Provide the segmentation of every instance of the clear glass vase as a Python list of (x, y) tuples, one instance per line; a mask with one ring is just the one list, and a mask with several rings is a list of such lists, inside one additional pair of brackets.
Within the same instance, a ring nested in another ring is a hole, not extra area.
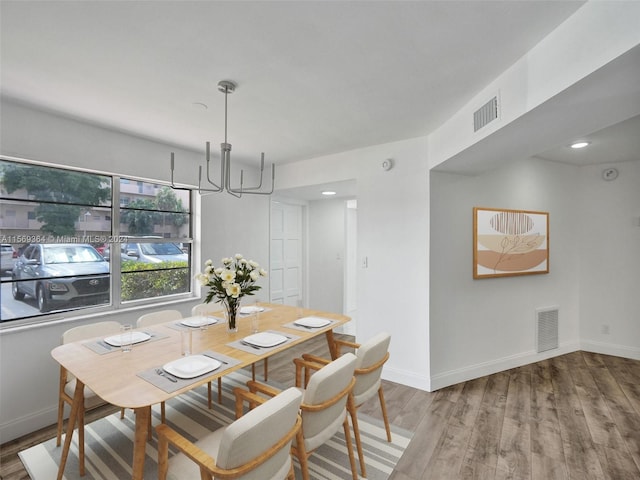
[(239, 301), (233, 302), (227, 302), (223, 302), (225, 319), (227, 323), (227, 328), (228, 332), (233, 333), (238, 332), (238, 328), (237, 319), (238, 321), (237, 315), (239, 311)]

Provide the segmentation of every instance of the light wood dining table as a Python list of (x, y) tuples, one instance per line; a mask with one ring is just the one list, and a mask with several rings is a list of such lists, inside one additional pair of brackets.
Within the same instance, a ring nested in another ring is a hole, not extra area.
[[(192, 353), (212, 351), (231, 357), (239, 363), (223, 371), (214, 371), (204, 375), (189, 385), (170, 393), (141, 378), (139, 373), (165, 364), (181, 357), (181, 336), (175, 320), (140, 330), (156, 330), (163, 338), (134, 345), (130, 352), (121, 352), (119, 348), (105, 354), (100, 354), (87, 347), (88, 340), (60, 345), (52, 350), (52, 356), (63, 368), (76, 377), (77, 381), (58, 472), (58, 480), (62, 479), (78, 414), (78, 408), (84, 400), (83, 392), (85, 385), (108, 403), (120, 407), (133, 409), (135, 413), (135, 436), (133, 444), (132, 480), (143, 480), (143, 475), (148, 428), (152, 406), (217, 379), (233, 371), (246, 367), (322, 334), (326, 335), (331, 356), (336, 359), (336, 350), (333, 335), (333, 329), (349, 321), (349, 317), (339, 314), (282, 305), (261, 303), (265, 310), (259, 313), (259, 330), (277, 332), (293, 338), (282, 345), (249, 353), (229, 345), (251, 334), (251, 316), (238, 318), (238, 332), (229, 332), (225, 323), (221, 322), (210, 326), (205, 330), (193, 329), (192, 342)], [(312, 316), (332, 320), (331, 324), (321, 328), (303, 329), (294, 329), (284, 326), (302, 317)], [(222, 317), (222, 311), (217, 316)]]

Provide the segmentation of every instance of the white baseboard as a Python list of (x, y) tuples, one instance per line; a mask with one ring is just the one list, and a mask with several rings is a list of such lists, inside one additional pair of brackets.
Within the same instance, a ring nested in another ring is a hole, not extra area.
[(591, 341), (581, 341), (580, 344), (581, 350), (589, 352), (622, 357), (636, 360), (640, 360), (640, 349), (621, 345)]
[(385, 366), (382, 373), (382, 378), (386, 380), (404, 385), (421, 390), (427, 391), (431, 391), (430, 386), (429, 378), (427, 377), (416, 375), (415, 373), (393, 368), (386, 365)]
[(446, 372), (432, 376), (430, 380), (431, 392), (436, 390), (452, 385), (484, 376), (489, 375), (517, 367), (580, 350), (582, 346), (577, 342), (571, 342), (569, 343), (561, 344), (559, 348), (539, 353), (534, 351), (530, 351), (477, 364)]
[[(55, 406), (14, 419), (4, 423), (0, 424), (0, 444), (2, 444), (38, 430), (42, 428), (53, 424), (57, 422), (57, 404)], [(69, 413), (67, 408), (65, 414)]]

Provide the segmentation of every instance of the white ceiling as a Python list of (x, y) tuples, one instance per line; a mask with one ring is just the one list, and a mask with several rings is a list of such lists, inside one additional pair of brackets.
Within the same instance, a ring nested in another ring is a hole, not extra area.
[[(224, 96), (216, 88), (219, 80), (236, 80), (239, 89), (229, 97), (229, 138), (235, 158), (257, 159), (264, 150), (267, 160), (279, 164), (424, 135), (447, 119), (484, 86), (540, 41), (584, 3), (580, 1), (464, 1), (460, 2), (404, 1), (283, 1), (231, 2), (205, 1), (1, 1), (2, 52), (2, 94), (81, 118), (188, 148), (203, 149), (207, 139), (216, 145), (223, 141)], [(208, 105), (208, 110), (194, 104), (200, 102)]]
[[(228, 141), (233, 144), (232, 157), (247, 162), (257, 161), (264, 150), (267, 162), (280, 164), (428, 134), (577, 10), (584, 1), (260, 1), (1, 1), (1, 93), (7, 97), (82, 119), (182, 147), (203, 150), (205, 140), (217, 145), (224, 140), (224, 95), (217, 91), (217, 82), (226, 78), (237, 82), (238, 90), (229, 97)], [(553, 160), (570, 161), (565, 155), (547, 151), (540, 155)]]

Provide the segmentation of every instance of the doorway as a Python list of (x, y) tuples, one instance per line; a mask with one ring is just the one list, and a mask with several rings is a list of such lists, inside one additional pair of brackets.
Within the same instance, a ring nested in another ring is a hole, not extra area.
[[(355, 180), (325, 184), (278, 191), (272, 198), (271, 219), (270, 297), (272, 302), (290, 305), (300, 305), (314, 309), (343, 313), (353, 319), (340, 331), (355, 335), (357, 314), (357, 279), (358, 273), (357, 250), (357, 202), (355, 198), (356, 186)], [(332, 190), (338, 192), (334, 197), (323, 197), (321, 191)]]

